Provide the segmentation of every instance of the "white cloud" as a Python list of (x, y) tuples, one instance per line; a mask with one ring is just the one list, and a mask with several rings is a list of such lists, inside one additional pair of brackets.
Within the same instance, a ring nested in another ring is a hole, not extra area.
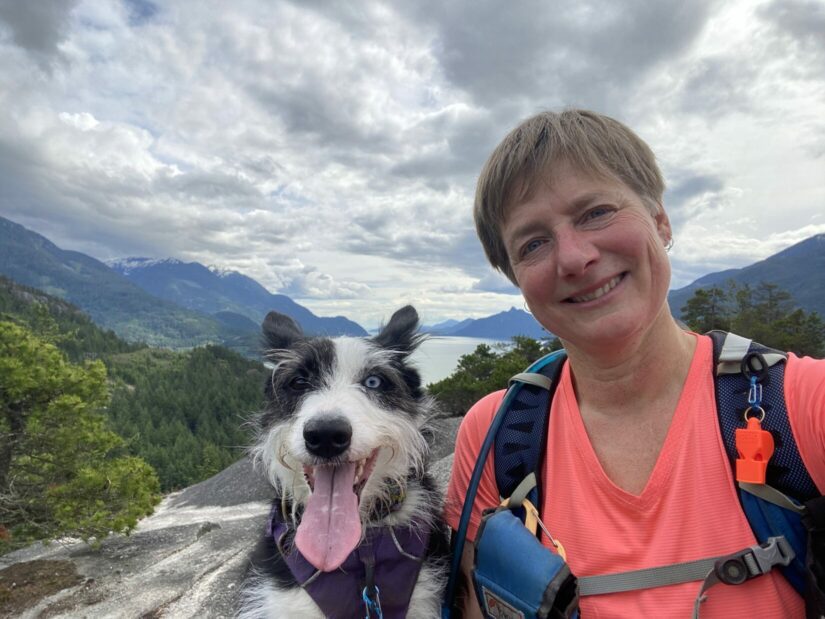
[(299, 259), (293, 259), (284, 267), (278, 270), (278, 274), (282, 282), (279, 292), (291, 297), (314, 299), (356, 299), (370, 294), (370, 286), (354, 281), (337, 282), (334, 277), (313, 267), (304, 265)]
[(152, 3), (145, 0), (60, 2), (0, 3), (0, 213), (49, 236), (55, 243), (105, 259), (126, 255), (172, 256), (238, 270), (324, 314), (342, 314), (375, 325), (399, 304), (415, 302), (426, 322), (497, 312), (512, 306), (514, 289), (488, 267), (474, 235), (471, 213), (475, 177), (490, 148), (521, 118), (547, 106), (576, 105), (609, 113), (633, 126), (654, 147), (670, 186), (665, 200), (675, 227), (674, 284), (719, 268), (746, 265), (821, 229), (825, 196), (825, 49), (823, 4), (807, 0), (718, 2), (565, 1), (516, 3), (505, 10), (496, 2), (337, 3), (252, 0)]

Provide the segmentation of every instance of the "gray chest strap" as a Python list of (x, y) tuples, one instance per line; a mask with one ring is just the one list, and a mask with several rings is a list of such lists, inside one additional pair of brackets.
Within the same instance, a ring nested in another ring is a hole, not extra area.
[[(697, 581), (704, 581), (696, 601), (694, 617), (698, 617), (699, 603), (705, 599), (705, 591), (717, 583), (736, 584), (768, 572), (776, 565), (788, 565), (796, 554), (783, 536), (769, 538), (763, 545), (757, 544), (736, 553), (662, 566), (602, 575), (577, 577), (579, 596), (600, 595), (646, 589)], [(798, 506), (785, 495), (770, 486), (740, 483), (742, 489), (779, 506), (799, 512), (804, 512), (804, 507)], [(511, 509), (521, 504), (530, 491), (537, 486), (535, 473), (530, 473), (521, 481), (507, 501), (507, 507)], [(739, 581), (724, 569), (733, 569), (738, 565), (744, 578)], [(539, 524), (553, 542), (552, 538), (539, 518)]]
[(579, 590), (580, 596), (599, 595), (645, 589), (704, 580), (708, 573), (713, 570), (716, 563), (722, 556), (662, 566), (617, 573), (593, 576), (578, 577)]
[(698, 619), (700, 605), (706, 598), (705, 592), (718, 583), (733, 585), (740, 584), (750, 579), (767, 573), (777, 566), (782, 565), (787, 566), (795, 556), (794, 552), (783, 536), (769, 538), (765, 544), (753, 546), (732, 554), (657, 567), (618, 573), (578, 578), (579, 593), (581, 596), (606, 594), (645, 589), (696, 581), (704, 581), (695, 601), (693, 617)]

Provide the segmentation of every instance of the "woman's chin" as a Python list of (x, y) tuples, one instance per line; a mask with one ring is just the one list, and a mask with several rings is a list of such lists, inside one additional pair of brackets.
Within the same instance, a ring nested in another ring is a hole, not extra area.
[(644, 320), (637, 316), (628, 316), (618, 312), (613, 314), (602, 317), (581, 325), (576, 329), (572, 329), (563, 334), (557, 334), (560, 339), (575, 347), (585, 349), (606, 349), (624, 345), (633, 341), (643, 335), (652, 322), (649, 318)]

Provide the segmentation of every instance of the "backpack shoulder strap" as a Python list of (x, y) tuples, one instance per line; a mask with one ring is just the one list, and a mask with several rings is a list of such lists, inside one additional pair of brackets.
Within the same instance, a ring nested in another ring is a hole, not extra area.
[(820, 494), (808, 474), (794, 440), (784, 396), (784, 377), (786, 354), (734, 334), (721, 331), (712, 331), (707, 334), (713, 341), (715, 376), (715, 394), (721, 433), (729, 459), (734, 470), (737, 456), (735, 444), (735, 429), (744, 427), (744, 412), (748, 405), (749, 381), (742, 368), (749, 358), (759, 355), (767, 362), (768, 370), (762, 382), (762, 408), (766, 411), (762, 427), (773, 434), (776, 449), (768, 467), (767, 484), (802, 503)]
[(539, 490), (541, 486), (540, 475), (540, 465), (546, 448), (547, 428), (550, 407), (566, 357), (564, 352), (556, 351), (535, 362), (522, 373), (514, 376), (510, 382), (520, 383), (520, 390), (502, 413), (503, 419), (495, 437), (494, 450), (495, 475), (500, 497), (509, 497), (520, 483), (531, 473), (536, 474), (536, 486), (527, 496), (534, 505), (540, 506)]
[(797, 506), (782, 507), (766, 493), (756, 493), (748, 489), (749, 484), (739, 484), (737, 490), (743, 510), (757, 540), (761, 543), (774, 536), (784, 536), (793, 548), (796, 556), (789, 566), (782, 568), (785, 577), (801, 594), (805, 589), (805, 559), (807, 552), (807, 534), (800, 518), (798, 506), (820, 495), (805, 466), (793, 436), (784, 395), (784, 377), (786, 354), (733, 334), (720, 331), (712, 331), (707, 334), (713, 340), (714, 379), (716, 403), (719, 425), (726, 451), (735, 477), (737, 453), (735, 442), (735, 430), (745, 426), (744, 414), (749, 405), (748, 398), (750, 384), (748, 369), (767, 368), (759, 373), (762, 390), (761, 405), (765, 412), (761, 428), (772, 433), (776, 449), (768, 465), (765, 485), (754, 489), (772, 488), (793, 499)]
[[(530, 408), (533, 412), (531, 418), (543, 410), (546, 418), (566, 354), (564, 350), (558, 350), (551, 353), (535, 362), (522, 373), (513, 377), (503, 400), (492, 421), (479, 451), (467, 489), (457, 531), (451, 540), (452, 550), (451, 565), (442, 605), (442, 619), (450, 619), (452, 615), (461, 560), (471, 513), (486, 460), (494, 444), (504, 445), (512, 431), (521, 434), (520, 440), (510, 442), (519, 445), (524, 444), (526, 426), (519, 428), (518, 423), (500, 439), (500, 431), (504, 421), (508, 420), (512, 411)], [(528, 472), (519, 479), (517, 468), (503, 469), (499, 463), (509, 459), (506, 453), (501, 459), (496, 455), (496, 477), (500, 495), (503, 491), (497, 470), (505, 470), (505, 484), (510, 487), (509, 477), (515, 481), (509, 493), (533, 470), (537, 469), (538, 461), (531, 463), (524, 453), (524, 468)], [(502, 451), (517, 453), (533, 450), (515, 446)], [(527, 495), (538, 504), (538, 485)], [(544, 408), (537, 400), (545, 400)], [(546, 428), (546, 419), (540, 424)], [(538, 378), (546, 372), (548, 377)], [(540, 455), (543, 449), (535, 453)]]

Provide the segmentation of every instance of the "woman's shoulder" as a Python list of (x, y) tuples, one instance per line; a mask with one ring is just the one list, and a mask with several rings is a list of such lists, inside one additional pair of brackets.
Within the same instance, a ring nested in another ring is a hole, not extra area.
[(475, 403), (468, 412), (468, 416), (472, 412), (475, 414), (493, 409), (493, 413), (500, 404), (503, 399), (506, 392), (505, 388), (490, 393), (484, 396)]
[(821, 492), (825, 491), (825, 413), (825, 360), (797, 356), (790, 352), (788, 359), (784, 382), (785, 400), (792, 429), (799, 451), (811, 477)]
[(484, 396), (475, 403), (467, 412), (462, 423), (488, 425), (503, 400), (506, 390), (502, 389), (490, 393)]
[(788, 369), (807, 377), (816, 376), (821, 378), (825, 377), (825, 359), (819, 359), (807, 356), (801, 357), (792, 352), (788, 354)]
[(801, 409), (817, 411), (816, 416), (823, 420), (825, 426), (825, 415), (820, 414), (825, 408), (825, 360), (808, 357), (801, 357), (789, 352), (784, 381), (785, 398), (789, 408), (796, 412)]
[(477, 401), (467, 412), (463, 418), (459, 428), (459, 440), (469, 440), (473, 443), (480, 443), (479, 437), (483, 440), (495, 414), (499, 407), (507, 390), (502, 389), (488, 394)]

